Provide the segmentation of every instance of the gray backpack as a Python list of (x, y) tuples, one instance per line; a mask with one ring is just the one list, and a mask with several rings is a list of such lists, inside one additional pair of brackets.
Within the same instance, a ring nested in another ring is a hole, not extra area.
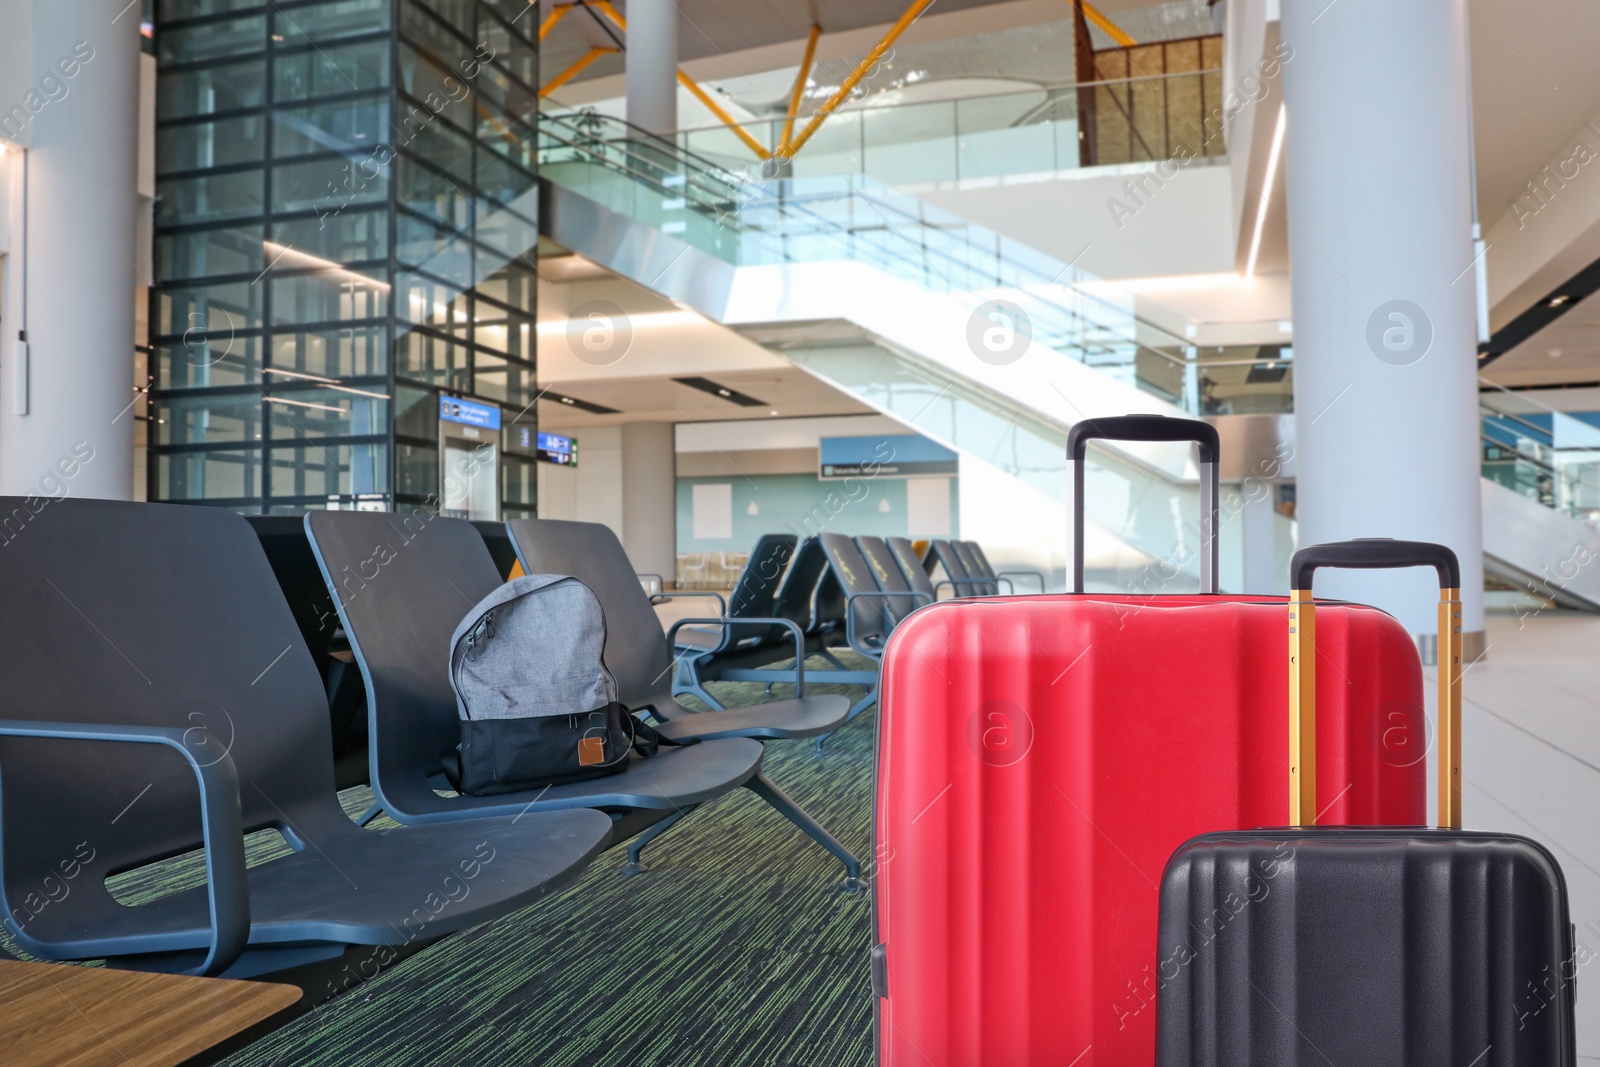
[(607, 634), (603, 612), (594, 592), (576, 577), (543, 574), (520, 577), (505, 583), (471, 609), (452, 635), (449, 676), (457, 699), (461, 730), (459, 748), (443, 757), (446, 775), (459, 792), (482, 795), (524, 790), (616, 774), (626, 769), (630, 748), (654, 756), (659, 739), (654, 730), (633, 716), (617, 699), (617, 684), (601, 659)]

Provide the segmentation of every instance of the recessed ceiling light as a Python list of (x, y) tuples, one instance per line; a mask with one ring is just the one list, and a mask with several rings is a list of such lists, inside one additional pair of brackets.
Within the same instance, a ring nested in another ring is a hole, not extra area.
[(778, 416), (779, 412), (775, 409), (769, 411), (769, 416)]
[(679, 378), (672, 378), (673, 382), (689, 387), (742, 407), (767, 407), (767, 402), (745, 394), (733, 388), (700, 376), (691, 376)]
[(1547, 306), (1551, 308), (1558, 308), (1569, 302), (1571, 296), (1564, 294), (1553, 297), (1548, 301)]
[(1550, 358), (1560, 358), (1563, 354), (1563, 349), (1559, 348), (1551, 348), (1547, 353)]
[(564, 404), (571, 405), (575, 404), (575, 402), (572, 398), (564, 396), (560, 398), (560, 402)]

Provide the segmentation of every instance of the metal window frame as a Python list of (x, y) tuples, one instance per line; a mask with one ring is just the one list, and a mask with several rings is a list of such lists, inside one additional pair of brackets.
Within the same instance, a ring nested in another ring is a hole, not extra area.
[[(385, 27), (340, 36), (333, 41), (273, 40), (276, 17), (314, 8), (324, 0), (264, 0), (253, 8), (157, 20), (158, 85), (169, 76), (240, 67), (261, 79), (258, 104), (160, 117), (157, 131), (178, 133), (254, 116), (263, 124), (258, 160), (165, 170), (158, 152), (157, 177), (161, 183), (238, 174), (260, 174), (262, 197), (260, 211), (235, 217), (166, 223), (153, 229), (157, 239), (227, 230), (274, 239), (281, 223), (301, 223), (327, 215), (326, 204), (281, 211), (276, 201), (281, 166), (362, 161), (364, 152), (334, 149), (277, 157), (280, 113), (380, 100), (387, 105), (390, 128), (378, 143), (391, 149), (378, 199), (337, 205), (337, 213), (384, 214), (383, 255), (340, 264), (390, 286), (382, 313), (353, 319), (276, 322), (274, 280), (316, 275), (316, 268), (274, 266), (264, 253), (262, 271), (159, 277), (150, 290), (150, 322), (159, 322), (158, 305), (168, 294), (238, 286), (261, 286), (258, 294), (243, 294), (254, 325), (234, 328), (232, 335), (255, 345), (256, 380), (212, 386), (157, 387), (160, 373), (154, 357), (148, 366), (150, 402), (157, 416), (170, 403), (212, 398), (224, 404), (259, 395), (259, 440), (158, 444), (153, 433), (146, 459), (150, 497), (264, 512), (314, 506), (323, 498), (273, 495), (270, 476), (276, 452), (380, 444), (386, 449), (386, 507), (426, 500), (398, 490), (400, 448), (438, 450), (438, 440), (396, 431), (399, 390), (462, 393), (502, 408), (504, 424), (498, 442), (503, 464), (532, 462), (504, 448), (514, 427), (537, 429), (537, 342), (515, 355), (480, 343), (475, 323), (480, 305), (492, 316), (537, 320), (537, 289), (529, 285), (523, 307), (481, 292), (485, 280), (502, 268), (480, 269), (486, 261), (514, 265), (520, 257), (536, 273), (536, 245), (514, 255), (479, 237), (486, 212), (507, 212), (537, 234), (538, 215), (481, 186), (489, 165), (537, 190), (537, 128), (477, 84), (487, 73), (513, 94), (537, 100), (539, 64), (536, 24), (518, 28), (485, 0), (472, 5), (475, 34), (470, 36), (422, 0), (391, 0), (381, 6)], [(273, 436), (276, 419), (267, 395), (321, 388), (317, 382), (274, 382), (275, 351), (285, 337), (337, 336), (354, 330), (382, 348), (382, 371), (338, 376), (337, 385), (387, 394), (383, 433), (329, 436)], [(431, 46), (401, 20), (425, 16), (428, 31), (447, 35), (484, 68), (473, 80), (457, 74), (470, 93), (459, 101), (472, 115), (435, 112), (401, 84), (402, 65)], [(385, 85), (278, 98), (276, 76), (280, 61), (342, 47), (378, 44), (385, 50)], [(250, 456), (260, 471), (259, 493), (249, 498), (170, 497), (158, 474), (163, 458), (204, 454)], [(181, 61), (159, 58), (160, 34), (217, 27), (261, 16), (259, 49)], [(449, 240), (464, 240), (473, 262), (468, 280), (446, 280), (401, 253), (398, 243), (401, 214)], [(470, 325), (463, 333), (409, 321), (393, 294), (403, 276), (412, 276), (460, 293)], [(428, 126), (436, 122), (468, 143), (464, 174), (440, 167), (394, 136), (394, 121), (415, 106), (429, 111)], [(471, 204), (471, 217), (465, 229), (404, 204), (398, 174), (403, 165), (452, 183)], [(400, 341), (410, 331), (463, 350), (467, 389), (459, 389), (455, 370), (443, 385), (420, 380), (399, 366)], [(496, 372), (525, 379), (510, 401), (479, 394), (479, 376), (491, 359)], [(483, 136), (479, 114), (531, 146), (522, 156), (501, 150), (493, 132)], [(505, 63), (505, 43), (532, 50), (532, 83)], [(172, 352), (193, 332), (170, 320), (167, 333), (152, 333), (148, 344)], [(530, 514), (538, 500), (508, 500), (504, 476), (496, 494), (504, 514)], [(497, 57), (483, 60), (481, 45), (494, 39)]]

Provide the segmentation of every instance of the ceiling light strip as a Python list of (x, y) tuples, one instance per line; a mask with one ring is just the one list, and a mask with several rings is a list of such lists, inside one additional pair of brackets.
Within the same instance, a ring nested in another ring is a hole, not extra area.
[(1281, 103), (1268, 160), (1244, 277), (1249, 278), (1254, 276), (1265, 223), (1282, 151), (1286, 127), (1286, 107)]

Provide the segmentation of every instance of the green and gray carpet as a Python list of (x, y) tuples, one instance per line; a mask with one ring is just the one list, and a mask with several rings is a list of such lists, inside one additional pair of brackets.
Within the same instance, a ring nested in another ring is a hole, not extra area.
[[(871, 1063), (870, 908), (868, 894), (834, 892), (843, 870), (832, 857), (748, 791), (741, 790), (701, 808), (645, 851), (649, 874), (621, 876), (622, 848), (605, 853), (575, 886), (532, 907), (433, 945), (228, 1058), (226, 1067), (611, 1067), (838, 1067)], [(818, 757), (811, 741), (769, 743), (764, 765), (768, 774), (867, 864), (874, 723), (870, 713), (847, 726)], [(762, 699), (759, 684), (714, 687), (730, 706)], [(859, 696), (859, 687), (808, 686), (808, 691)]]

